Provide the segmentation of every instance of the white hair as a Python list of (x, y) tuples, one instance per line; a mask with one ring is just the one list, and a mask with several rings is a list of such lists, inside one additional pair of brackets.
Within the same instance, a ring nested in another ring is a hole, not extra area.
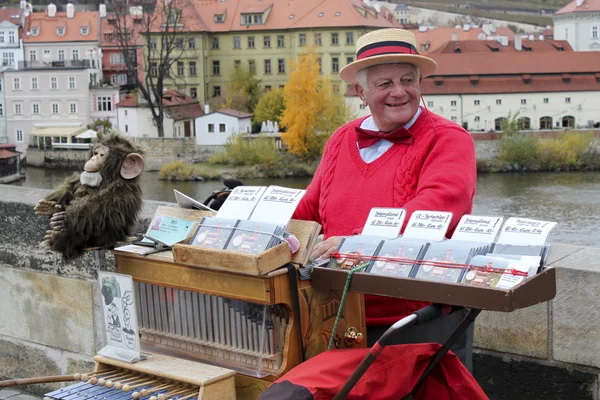
[[(359, 85), (364, 89), (362, 90), (368, 90), (368, 84), (367, 79), (368, 71), (369, 69), (378, 65), (382, 65), (383, 64), (379, 64), (371, 66), (358, 71), (356, 75), (356, 80)], [(419, 69), (416, 65), (412, 64), (408, 64), (413, 66), (417, 74), (417, 82), (420, 78), (420, 71)]]

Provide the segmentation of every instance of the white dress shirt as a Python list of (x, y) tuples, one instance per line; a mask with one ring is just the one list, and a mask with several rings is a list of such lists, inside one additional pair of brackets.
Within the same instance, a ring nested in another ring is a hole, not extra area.
[[(371, 163), (377, 159), (387, 151), (393, 144), (392, 142), (385, 139), (381, 139), (370, 146), (358, 150), (360, 155), (364, 162)], [(373, 131), (379, 131), (372, 116), (370, 116), (361, 123), (360, 128)], [(420, 106), (412, 119), (403, 127), (408, 130), (414, 123), (422, 112)]]

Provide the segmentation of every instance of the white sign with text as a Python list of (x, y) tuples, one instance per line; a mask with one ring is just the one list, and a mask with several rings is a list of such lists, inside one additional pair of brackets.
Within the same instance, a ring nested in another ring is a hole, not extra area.
[(401, 208), (372, 208), (370, 212), (361, 234), (368, 236), (374, 236), (386, 238), (395, 238), (399, 236), (405, 219), (406, 211)]
[(502, 244), (512, 244), (536, 246), (542, 246), (545, 244), (550, 231), (556, 227), (557, 222), (544, 221), (538, 220), (514, 217), (510, 217), (504, 224), (501, 230), (497, 243)]
[(452, 219), (452, 213), (448, 212), (421, 210), (417, 210), (412, 213), (403, 236), (404, 238), (423, 239), (432, 242), (442, 241), (444, 238)]
[(496, 236), (502, 227), (503, 217), (478, 216), (470, 215), (463, 215), (456, 228), (451, 239), (456, 240), (478, 242), (490, 243), (494, 242)]

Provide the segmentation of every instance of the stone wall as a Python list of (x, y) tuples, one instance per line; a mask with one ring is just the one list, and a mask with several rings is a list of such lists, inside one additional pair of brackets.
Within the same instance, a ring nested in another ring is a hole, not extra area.
[[(65, 263), (59, 255), (39, 249), (38, 245), (47, 227), (47, 219), (35, 216), (31, 208), (46, 194), (45, 190), (0, 185), (0, 337), (0, 380), (89, 371), (93, 365), (92, 356), (102, 347), (100, 307), (94, 262), (90, 254), (75, 262)], [(511, 313), (483, 312), (476, 320), (474, 376), (492, 399), (599, 399), (598, 379), (600, 370), (600, 248), (554, 244), (548, 263), (557, 271), (557, 292), (555, 300)], [(158, 206), (166, 203), (146, 201), (137, 231), (141, 231)], [(39, 395), (58, 385), (33, 385), (28, 389)]]
[(186, 163), (191, 163), (196, 161), (196, 145), (195, 138), (132, 138), (135, 143), (148, 155), (144, 158), (145, 162), (145, 170), (151, 171), (160, 169), (165, 164), (180, 160)]

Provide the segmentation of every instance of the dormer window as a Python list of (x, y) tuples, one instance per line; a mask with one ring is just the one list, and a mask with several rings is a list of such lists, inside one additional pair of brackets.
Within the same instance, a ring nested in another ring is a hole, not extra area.
[(33, 27), (31, 31), (31, 34), (34, 36), (38, 36), (39, 34), (39, 32), (40, 28), (38, 27)]
[(223, 23), (225, 19), (223, 14), (216, 14), (214, 17), (215, 24), (216, 23)]
[(294, 16), (294, 14), (290, 14), (289, 19), (294, 19), (295, 14)]
[(323, 11), (322, 13), (321, 11), (318, 15), (319, 17), (323, 17), (324, 15)]
[(339, 11), (335, 13), (335, 16), (340, 16), (341, 14)]
[(58, 36), (64, 36), (65, 32), (65, 27), (57, 27), (56, 31)]
[(88, 35), (89, 31), (89, 27), (88, 26), (84, 26), (80, 28), (81, 35)]
[(260, 14), (242, 14), (242, 25), (262, 25), (263, 23), (263, 15), (262, 13)]

